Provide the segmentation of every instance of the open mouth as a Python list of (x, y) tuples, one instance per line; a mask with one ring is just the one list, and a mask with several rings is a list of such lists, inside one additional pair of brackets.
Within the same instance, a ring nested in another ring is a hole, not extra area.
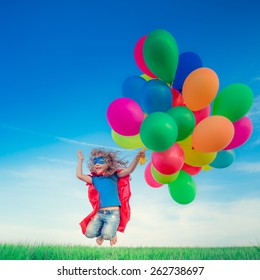
[(102, 171), (102, 167), (95, 167), (95, 170), (98, 171)]

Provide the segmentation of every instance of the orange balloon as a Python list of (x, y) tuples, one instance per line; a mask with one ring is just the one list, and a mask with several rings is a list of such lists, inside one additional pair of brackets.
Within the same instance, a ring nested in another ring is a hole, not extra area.
[(192, 110), (192, 111), (196, 111), (204, 108), (210, 104), (214, 99), (218, 91), (219, 87), (219, 80), (217, 74), (210, 68), (203, 67), (195, 70), (190, 73), (185, 80), (183, 86), (182, 91), (184, 102), (188, 108)]
[(229, 144), (233, 138), (234, 134), (234, 126), (230, 120), (223, 116), (210, 116), (201, 121), (195, 128), (192, 135), (192, 145), (194, 149), (204, 152), (208, 153), (209, 152), (216, 152), (221, 150)]

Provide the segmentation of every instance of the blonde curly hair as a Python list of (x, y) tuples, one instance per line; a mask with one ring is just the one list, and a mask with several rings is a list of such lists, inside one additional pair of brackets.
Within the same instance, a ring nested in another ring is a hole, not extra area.
[(128, 161), (122, 160), (124, 159), (118, 157), (118, 156), (120, 152), (116, 151), (106, 151), (103, 149), (94, 148), (90, 153), (90, 157), (88, 163), (88, 167), (91, 172), (93, 172), (94, 168), (94, 166), (93, 159), (96, 157), (105, 157), (105, 161), (108, 166), (108, 168), (104, 171), (105, 175), (104, 173), (105, 176), (109, 176), (113, 175), (116, 170), (123, 169), (127, 167), (127, 165)]

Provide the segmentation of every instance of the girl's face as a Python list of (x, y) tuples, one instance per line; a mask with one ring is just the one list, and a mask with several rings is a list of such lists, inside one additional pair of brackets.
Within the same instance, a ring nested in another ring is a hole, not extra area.
[(108, 164), (106, 162), (105, 157), (99, 156), (101, 157), (96, 157), (93, 159), (94, 171), (98, 175), (102, 173), (108, 168)]

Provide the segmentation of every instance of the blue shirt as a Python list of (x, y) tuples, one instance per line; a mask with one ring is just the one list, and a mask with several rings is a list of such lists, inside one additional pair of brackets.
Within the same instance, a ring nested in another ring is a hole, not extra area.
[(99, 193), (100, 199), (100, 208), (115, 206), (120, 206), (121, 204), (119, 199), (118, 188), (118, 178), (117, 173), (112, 174), (114, 175), (108, 176), (93, 176), (92, 178), (92, 182)]

